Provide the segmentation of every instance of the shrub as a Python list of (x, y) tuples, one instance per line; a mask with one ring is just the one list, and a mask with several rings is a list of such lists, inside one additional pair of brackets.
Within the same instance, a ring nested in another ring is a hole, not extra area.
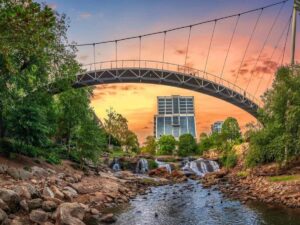
[(148, 165), (150, 170), (157, 168), (158, 168), (158, 164), (154, 161), (156, 160), (150, 159), (148, 161)]
[(197, 147), (195, 139), (191, 134), (184, 134), (179, 137), (178, 150), (178, 155), (181, 156), (187, 156), (196, 153)]
[(157, 153), (159, 155), (169, 155), (173, 154), (174, 151), (176, 146), (176, 142), (175, 138), (171, 135), (165, 135), (161, 136), (158, 142), (158, 146), (159, 146)]

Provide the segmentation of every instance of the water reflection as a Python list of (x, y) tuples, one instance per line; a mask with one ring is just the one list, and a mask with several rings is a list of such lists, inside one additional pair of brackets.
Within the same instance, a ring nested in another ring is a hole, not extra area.
[(150, 192), (144, 196), (140, 196), (131, 202), (131, 206), (124, 210), (118, 217), (118, 221), (114, 224), (123, 225), (203, 225), (252, 225), (300, 225), (300, 215), (299, 211), (282, 209), (283, 208), (272, 208), (259, 204), (252, 204), (248, 206), (242, 204), (238, 201), (234, 201), (223, 198), (221, 193), (212, 189), (203, 189), (200, 184), (194, 181), (190, 181), (184, 184), (169, 185), (160, 187), (152, 188)]

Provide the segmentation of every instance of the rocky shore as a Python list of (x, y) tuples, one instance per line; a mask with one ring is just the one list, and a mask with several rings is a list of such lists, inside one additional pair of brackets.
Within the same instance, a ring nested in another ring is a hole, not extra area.
[(201, 181), (204, 187), (210, 187), (214, 186), (224, 193), (225, 197), (241, 200), (243, 202), (251, 201), (255, 201), (262, 202), (270, 204), (285, 205), (287, 207), (296, 208), (300, 208), (300, 179), (293, 180), (289, 181), (276, 181), (272, 180), (272, 176), (259, 175), (255, 173), (255, 170), (248, 172), (243, 172), (236, 170), (226, 171), (228, 170), (221, 170), (221, 171), (209, 174), (206, 175)]
[(100, 167), (89, 168), (84, 171), (77, 169), (77, 165), (67, 161), (58, 166), (52, 166), (43, 162), (36, 161), (20, 156), (19, 160), (8, 160), (1, 157), (0, 166), (0, 225), (25, 225), (29, 224), (58, 225), (94, 225), (113, 222), (117, 219), (110, 213), (107, 214), (103, 213), (106, 209), (129, 202), (129, 200), (137, 195), (145, 192), (149, 186), (165, 184), (169, 182), (167, 179), (159, 178), (154, 178), (139, 176), (127, 171), (121, 171), (113, 174), (110, 169), (104, 166)]

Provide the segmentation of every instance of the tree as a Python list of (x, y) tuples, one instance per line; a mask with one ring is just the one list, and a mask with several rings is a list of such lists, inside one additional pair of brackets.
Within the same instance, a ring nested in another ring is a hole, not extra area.
[(70, 145), (74, 136), (75, 130), (78, 126), (82, 125), (82, 123), (89, 114), (90, 112), (90, 105), (89, 107), (91, 93), (92, 93), (90, 88), (82, 88), (80, 89), (70, 89), (60, 94), (57, 98), (58, 118), (57, 120), (58, 124), (58, 128), (56, 137), (59, 141), (65, 145), (68, 151), (70, 151), (71, 147)]
[(162, 136), (161, 136), (158, 142), (158, 150), (157, 154), (160, 155), (169, 155), (173, 154), (174, 151), (176, 146), (176, 142), (175, 138), (171, 135), (164, 135)]
[(238, 139), (241, 138), (241, 134), (240, 129), (238, 122), (235, 118), (229, 117), (224, 121), (224, 122), (222, 126), (221, 135), (224, 140), (228, 141), (233, 141)]
[(265, 106), (259, 111), (259, 120), (263, 126), (263, 128), (253, 133), (250, 137), (250, 151), (247, 159), (248, 165), (254, 165), (260, 163), (270, 162), (274, 161), (282, 163), (287, 161), (290, 157), (299, 155), (300, 144), (299, 140), (300, 134), (300, 93), (299, 89), (300, 81), (300, 73), (298, 69), (291, 69), (287, 67), (282, 67), (277, 72), (271, 89), (265, 92), (262, 99)]
[(82, 122), (80, 127), (79, 125), (75, 131), (74, 137), (75, 147), (73, 151), (72, 149), (72, 154), (80, 161), (81, 167), (82, 167), (86, 159), (91, 160), (96, 163), (99, 159), (101, 153), (106, 147), (107, 139), (106, 141), (106, 136), (103, 129), (101, 129), (95, 120), (92, 116), (93, 115), (91, 111), (90, 110), (89, 116), (85, 117)]
[(131, 152), (136, 152), (136, 154), (139, 150), (139, 144), (137, 136), (135, 133), (129, 130), (128, 130), (125, 135), (126, 137), (123, 144), (125, 148), (125, 151), (128, 152), (128, 150), (133, 151)]
[(178, 148), (178, 155), (181, 156), (187, 156), (193, 154), (195, 154), (197, 149), (197, 146), (195, 138), (190, 134), (184, 134), (179, 137)]
[(111, 145), (112, 136), (120, 141), (121, 145), (123, 145), (126, 141), (126, 140), (128, 133), (128, 123), (127, 119), (120, 114), (115, 111), (114, 109), (110, 108), (111, 109), (107, 110), (107, 118), (104, 119), (104, 126), (109, 136), (108, 139), (108, 144)]
[(144, 143), (144, 147), (142, 152), (147, 153), (153, 155), (157, 154), (156, 153), (157, 144), (156, 140), (154, 136), (147, 136), (145, 141)]

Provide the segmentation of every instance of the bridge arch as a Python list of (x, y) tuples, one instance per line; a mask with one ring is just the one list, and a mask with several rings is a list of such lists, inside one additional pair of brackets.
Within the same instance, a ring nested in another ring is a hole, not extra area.
[(109, 61), (84, 65), (86, 72), (77, 75), (73, 88), (103, 84), (118, 83), (144, 83), (166, 85), (191, 90), (218, 98), (230, 103), (242, 109), (257, 118), (257, 111), (259, 107), (255, 98), (236, 85), (214, 75), (196, 69), (175, 64), (156, 61), (144, 60), (122, 60), (118, 61)]

